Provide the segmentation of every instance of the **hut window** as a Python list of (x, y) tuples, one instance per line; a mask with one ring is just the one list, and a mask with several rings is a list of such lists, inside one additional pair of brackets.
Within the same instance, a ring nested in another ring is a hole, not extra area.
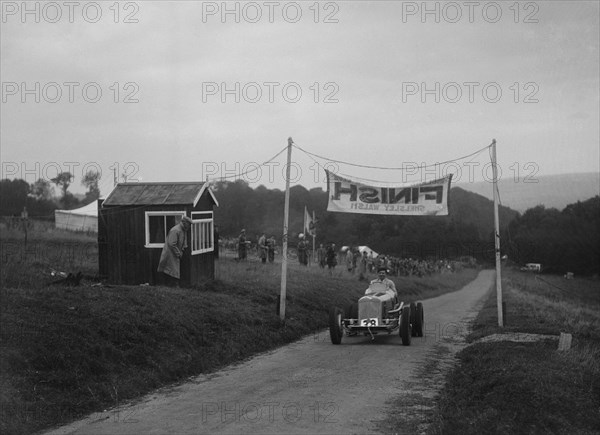
[(214, 229), (213, 212), (192, 212), (192, 219), (191, 237), (192, 241), (192, 255), (208, 252), (212, 252), (214, 249)]
[(185, 213), (184, 211), (151, 211), (149, 212), (145, 212), (145, 247), (150, 248), (162, 248), (165, 242), (168, 233), (171, 228), (180, 222)]

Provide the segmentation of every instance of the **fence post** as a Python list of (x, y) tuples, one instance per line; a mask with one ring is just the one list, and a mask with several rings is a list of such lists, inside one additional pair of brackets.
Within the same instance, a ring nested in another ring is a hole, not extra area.
[(572, 335), (567, 333), (562, 333), (561, 331), (559, 340), (558, 351), (566, 351), (570, 349), (572, 341)]

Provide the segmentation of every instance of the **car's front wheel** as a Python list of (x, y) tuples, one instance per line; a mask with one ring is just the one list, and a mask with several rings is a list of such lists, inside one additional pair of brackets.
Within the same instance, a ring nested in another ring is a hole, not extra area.
[(411, 334), (413, 337), (417, 336), (417, 328), (415, 327), (416, 323), (417, 306), (416, 303), (412, 302), (411, 304), (410, 302), (410, 308), (411, 318), (410, 322), (412, 326), (411, 329)]
[(334, 344), (340, 344), (342, 339), (343, 333), (342, 318), (343, 314), (341, 309), (337, 307), (331, 307), (329, 313), (329, 325), (331, 342)]
[(424, 333), (423, 334), (424, 324), (424, 311), (423, 306), (421, 302), (420, 302), (416, 304), (416, 306), (415, 321), (413, 325), (413, 330), (414, 328), (415, 333), (414, 335), (418, 337), (423, 337)]
[(399, 334), (402, 340), (402, 344), (406, 346), (410, 345), (411, 341), (411, 312), (409, 306), (402, 307), (403, 308), (400, 320)]

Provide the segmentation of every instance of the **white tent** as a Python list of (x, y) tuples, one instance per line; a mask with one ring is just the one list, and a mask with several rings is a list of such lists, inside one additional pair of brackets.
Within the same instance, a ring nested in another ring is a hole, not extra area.
[[(358, 246), (358, 249), (361, 255), (362, 255), (363, 252), (367, 252), (367, 255), (370, 255), (371, 252), (374, 258), (378, 257), (379, 254), (377, 253), (367, 246)], [(339, 250), (344, 253), (349, 249), (349, 246), (342, 246)]]
[(83, 231), (98, 232), (98, 201), (93, 201), (89, 204), (80, 208), (72, 210), (55, 210), (55, 228), (64, 229), (74, 231)]
[(358, 248), (360, 253), (367, 252), (367, 255), (370, 255), (372, 252), (372, 256), (375, 258), (378, 257), (379, 254), (377, 253), (367, 246), (359, 246)]

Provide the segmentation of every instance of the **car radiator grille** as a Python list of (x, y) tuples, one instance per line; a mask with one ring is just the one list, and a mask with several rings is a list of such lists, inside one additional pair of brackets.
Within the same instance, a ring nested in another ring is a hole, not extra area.
[(382, 310), (382, 302), (377, 298), (368, 298), (364, 297), (359, 302), (359, 319), (372, 318), (376, 318), (381, 320)]

